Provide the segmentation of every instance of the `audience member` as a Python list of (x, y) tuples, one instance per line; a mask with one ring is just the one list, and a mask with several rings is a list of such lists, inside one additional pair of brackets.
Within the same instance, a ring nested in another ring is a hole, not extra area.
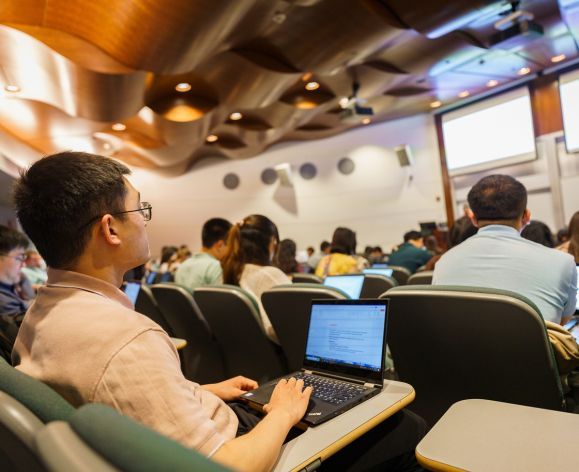
[(468, 203), (463, 203), (463, 215), (455, 221), (450, 229), (449, 236), (449, 246), (453, 247), (459, 244), (463, 240), (462, 236), (472, 224), (469, 215), (468, 217), (470, 208)]
[(569, 241), (569, 230), (567, 227), (559, 230), (556, 235), (557, 242), (557, 246), (559, 246)]
[(369, 262), (370, 264), (379, 263), (383, 262), (384, 256), (383, 250), (380, 246), (376, 246), (371, 248), (371, 250), (366, 258)]
[(28, 279), (34, 290), (38, 290), (39, 287), (46, 284), (47, 277), (46, 267), (44, 261), (40, 255), (36, 250), (30, 250), (26, 252), (25, 266), (22, 269), (22, 271)]
[(315, 274), (319, 277), (324, 278), (329, 275), (339, 275), (359, 272), (358, 261), (354, 256), (356, 252), (356, 234), (350, 229), (343, 227), (338, 227), (334, 232), (332, 239), (330, 250), (330, 254), (323, 257), (318, 264)]
[(224, 283), (237, 285), (251, 293), (255, 298), (258, 304), (263, 328), (267, 335), (273, 340), (278, 341), (270, 321), (261, 303), (261, 294), (274, 286), (291, 283), (291, 279), (278, 268), (271, 265), (279, 240), (278, 230), (275, 224), (265, 216), (259, 215), (250, 215), (241, 222), (234, 225), (230, 230), (227, 245), (227, 251), (222, 261)]
[(298, 271), (298, 263), (296, 259), (297, 245), (292, 239), (284, 239), (279, 243), (276, 254), (274, 258), (273, 265), (277, 267), (288, 276)]
[(19, 324), (28, 307), (28, 304), (19, 293), (19, 286), (22, 277), (21, 272), (26, 256), (25, 251), (29, 244), (28, 239), (21, 233), (5, 226), (0, 225), (0, 318), (9, 319)]
[(433, 278), (433, 284), (487, 287), (508, 290), (524, 295), (537, 305), (544, 319), (557, 323), (565, 322), (575, 310), (577, 286), (577, 275), (572, 258), (567, 255), (522, 238), (519, 231), (530, 221), (530, 212), (527, 208), (527, 193), (525, 187), (512, 177), (504, 175), (492, 175), (483, 178), (473, 186), (468, 195), (471, 210), (470, 214), (473, 224), (479, 228), (478, 233), (443, 255), (436, 265)]
[(175, 273), (175, 282), (185, 287), (192, 292), (196, 287), (219, 284), (223, 282), (222, 270), (220, 262), (226, 252), (227, 247), (226, 243), (229, 231), (232, 225), (229, 221), (221, 218), (212, 218), (204, 223), (202, 230), (202, 246), (201, 250), (180, 264)]
[(575, 264), (579, 265), (579, 210), (572, 215), (569, 225), (567, 236), (567, 241), (560, 245), (557, 249), (566, 252), (575, 258)]
[(310, 258), (314, 255), (315, 251), (314, 247), (313, 246), (309, 246), (306, 248), (306, 252), (308, 259)]
[(549, 228), (545, 223), (536, 220), (532, 220), (521, 232), (521, 236), (526, 239), (537, 243), (549, 248), (553, 248), (555, 244), (552, 233)]
[(432, 257), (425, 248), (422, 236), (420, 232), (413, 230), (404, 234), (404, 243), (399, 246), (389, 257), (389, 265), (405, 267), (407, 269), (412, 273), (416, 272), (418, 268), (426, 264)]
[(320, 245), (320, 254), (314, 254), (309, 257), (307, 264), (311, 269), (314, 273), (321, 259), (326, 255), (330, 254), (331, 244), (327, 241), (323, 241)]

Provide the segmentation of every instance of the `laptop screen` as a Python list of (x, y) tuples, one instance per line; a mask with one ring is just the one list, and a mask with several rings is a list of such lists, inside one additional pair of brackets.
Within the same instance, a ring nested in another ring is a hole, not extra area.
[(388, 277), (392, 277), (393, 269), (383, 268), (377, 268), (371, 267), (373, 268), (363, 270), (364, 275), (365, 274), (369, 274), (382, 275)]
[(375, 263), (370, 267), (373, 269), (384, 269), (388, 268), (388, 264), (386, 263)]
[(361, 293), (364, 280), (364, 275), (360, 274), (361, 275), (347, 275), (329, 276), (324, 279), (324, 285), (333, 287), (339, 289), (343, 291), (352, 299), (358, 299)]
[(133, 305), (133, 307), (136, 303), (137, 298), (141, 287), (141, 284), (137, 282), (126, 282), (123, 287), (123, 290), (128, 297), (131, 301)]
[(304, 363), (304, 367), (338, 374), (343, 373), (363, 379), (369, 379), (381, 383), (384, 365), (384, 345), (385, 341), (387, 300), (329, 300), (327, 301), (313, 301), (312, 306)]

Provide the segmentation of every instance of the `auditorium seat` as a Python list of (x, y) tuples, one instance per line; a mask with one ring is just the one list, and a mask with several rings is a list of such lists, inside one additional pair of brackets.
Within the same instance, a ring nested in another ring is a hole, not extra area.
[(227, 376), (244, 375), (259, 381), (265, 381), (286, 374), (288, 370), (286, 361), (279, 347), (269, 340), (261, 326), (258, 305), (252, 296), (247, 292), (239, 287), (231, 285), (217, 285), (196, 288), (193, 296), (203, 314), (207, 320), (224, 355)]
[(556, 410), (563, 410), (565, 406), (557, 367), (543, 320), (537, 307), (529, 300), (513, 292), (472, 287), (414, 285), (393, 288), (382, 297), (389, 299), (387, 339), (399, 379), (412, 385), (416, 391), (416, 398), (409, 408), (423, 417), (430, 425), (434, 424), (453, 403), (468, 398), (486, 399)]
[(164, 317), (155, 299), (150, 287), (142, 284), (135, 304), (135, 311), (136, 311), (148, 317), (164, 329), (170, 336), (174, 336), (174, 335), (167, 321)]
[(362, 299), (370, 299), (379, 297), (388, 290), (398, 285), (396, 279), (382, 275), (374, 274), (364, 274), (364, 280), (360, 297)]
[(407, 285), (428, 285), (432, 284), (433, 271), (422, 271), (411, 275), (407, 281)]
[(97, 404), (90, 404), (82, 407), (74, 414), (69, 423), (55, 422), (45, 427), (36, 437), (36, 442), (41, 458), (51, 472), (86, 472), (90, 471), (107, 472), (146, 472), (161, 471), (184, 472), (189, 471), (212, 472), (225, 472), (229, 469), (209, 459), (192, 449), (186, 447), (118, 413), (108, 406)]
[(306, 338), (309, 322), (311, 303), (313, 299), (343, 299), (348, 298), (341, 290), (317, 284), (288, 284), (274, 287), (264, 292), (261, 298), (262, 304), (274, 328), (287, 359), (290, 372), (301, 369), (306, 346)]
[(200, 383), (213, 383), (226, 379), (222, 353), (214, 337), (210, 327), (199, 309), (190, 292), (176, 284), (168, 283), (153, 285), (151, 289), (165, 320), (169, 326), (173, 335), (187, 341), (187, 345), (180, 352), (183, 362), (183, 373), (187, 379)]
[(37, 432), (45, 426), (36, 415), (19, 402), (4, 392), (0, 392), (0, 470), (14, 472), (42, 472), (46, 470), (37, 455), (34, 439)]
[(308, 283), (323, 284), (323, 279), (319, 277), (314, 274), (302, 273), (295, 273), (291, 274), (292, 283)]
[(401, 286), (406, 284), (408, 280), (408, 279), (411, 275), (410, 271), (406, 268), (401, 266), (398, 266), (388, 265), (388, 268), (393, 270), (392, 277), (399, 283), (397, 284)]

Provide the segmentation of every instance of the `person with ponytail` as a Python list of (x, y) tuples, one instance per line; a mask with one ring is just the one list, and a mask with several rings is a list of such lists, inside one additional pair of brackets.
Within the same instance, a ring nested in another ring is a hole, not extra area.
[(230, 284), (239, 286), (253, 295), (258, 303), (262, 327), (269, 338), (278, 343), (278, 340), (270, 321), (261, 303), (261, 294), (274, 286), (291, 283), (291, 279), (278, 268), (271, 265), (279, 241), (279, 235), (276, 225), (268, 218), (262, 215), (250, 215), (234, 225), (230, 230), (227, 243), (228, 250), (222, 260), (223, 274), (223, 280), (225, 284)]

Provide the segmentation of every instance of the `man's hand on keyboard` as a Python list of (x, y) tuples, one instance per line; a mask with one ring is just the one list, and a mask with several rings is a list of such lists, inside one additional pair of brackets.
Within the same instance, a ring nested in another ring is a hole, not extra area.
[(289, 380), (281, 379), (275, 388), (271, 396), (269, 403), (263, 407), (264, 411), (269, 414), (274, 413), (280, 413), (286, 415), (292, 427), (304, 417), (312, 391), (312, 387), (303, 388), (304, 384), (303, 380), (297, 380), (291, 377)]

